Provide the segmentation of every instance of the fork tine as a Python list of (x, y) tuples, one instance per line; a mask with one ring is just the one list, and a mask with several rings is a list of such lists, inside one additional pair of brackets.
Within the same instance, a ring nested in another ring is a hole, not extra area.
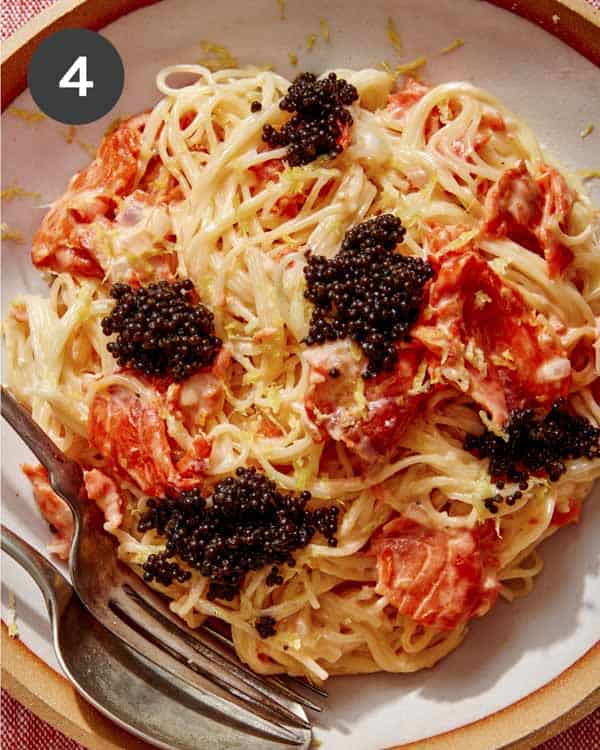
[[(302, 745), (306, 740), (306, 736), (291, 726), (284, 726), (277, 720), (269, 716), (261, 704), (248, 708), (248, 701), (245, 695), (226, 688), (227, 697), (221, 696), (222, 689), (211, 676), (206, 676), (198, 667), (196, 663), (165, 643), (141, 624), (139, 607), (125, 597), (122, 602), (110, 602), (109, 611), (112, 616), (111, 630), (162, 674), (165, 673), (193, 689), (193, 697), (197, 699), (199, 694), (203, 707), (223, 719), (239, 725), (246, 731), (293, 746)], [(208, 689), (206, 682), (214, 689)]]
[[(323, 712), (323, 706), (317, 703), (310, 698), (301, 694), (298, 690), (288, 684), (290, 682), (304, 689), (311, 690), (314, 686), (307, 680), (300, 678), (295, 678), (288, 676), (284, 678), (277, 675), (271, 675), (269, 678), (272, 683), (276, 684), (278, 688), (285, 692), (298, 701), (312, 710), (318, 712)], [(318, 688), (313, 689), (319, 696), (328, 697), (327, 692)]]
[[(267, 709), (281, 719), (293, 725), (308, 729), (312, 726), (309, 722), (295, 713), (287, 706), (282, 703), (284, 696), (272, 689), (259, 677), (245, 668), (232, 662), (216, 650), (189, 633), (176, 621), (160, 599), (151, 593), (147, 587), (142, 587), (143, 596), (128, 583), (122, 586), (128, 595), (153, 618), (153, 628), (156, 622), (162, 630), (163, 637), (153, 635), (163, 644), (165, 631), (174, 637), (173, 647), (176, 651), (181, 648), (182, 643), (190, 647), (210, 664), (210, 670), (196, 660), (193, 666), (189, 663), (190, 668), (194, 669), (226, 691), (234, 693), (239, 699), (250, 702), (254, 709)], [(248, 687), (260, 694), (260, 699), (245, 692), (240, 692), (238, 687), (230, 679), (231, 674)], [(221, 669), (221, 674), (215, 674), (215, 665)]]
[[(240, 663), (238, 658), (232, 651), (232, 642), (211, 628), (202, 628), (201, 630), (208, 631), (204, 640), (199, 632), (191, 630), (172, 613), (163, 599), (144, 584), (140, 580), (136, 575), (130, 575), (124, 587), (126, 591), (128, 587), (148, 606), (162, 615), (177, 629), (177, 634), (184, 638), (188, 644), (212, 662), (218, 664), (233, 674), (240, 680), (272, 700), (278, 701), (283, 697), (289, 699), (315, 711), (322, 712), (322, 707), (280, 680), (274, 681), (272, 676), (262, 678)], [(228, 649), (226, 654), (207, 641), (207, 637)]]
[[(324, 698), (328, 698), (328, 694), (326, 690), (309, 682), (307, 679), (290, 676), (286, 676), (285, 679), (275, 675), (270, 675), (267, 679), (282, 689), (293, 695), (294, 699), (314, 711), (321, 712), (324, 708), (296, 690), (289, 683), (296, 685), (301, 688), (309, 690)], [(201, 629), (206, 630), (230, 650), (234, 648), (232, 640), (228, 637), (209, 624), (203, 623)]]

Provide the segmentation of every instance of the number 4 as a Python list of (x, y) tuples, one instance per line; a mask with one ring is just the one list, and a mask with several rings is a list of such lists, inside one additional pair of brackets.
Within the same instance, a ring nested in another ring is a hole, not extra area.
[[(73, 88), (78, 89), (78, 96), (87, 96), (87, 88), (94, 88), (94, 82), (87, 79), (87, 57), (82, 55), (77, 58), (60, 80), (59, 84), (59, 88)], [(79, 74), (78, 80), (74, 79), (77, 74)]]

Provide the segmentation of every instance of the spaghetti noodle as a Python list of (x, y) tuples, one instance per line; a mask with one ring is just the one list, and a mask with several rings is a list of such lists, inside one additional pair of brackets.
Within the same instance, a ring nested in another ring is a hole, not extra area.
[[(410, 672), (431, 666), (463, 641), (469, 618), (489, 611), (498, 593), (510, 600), (529, 591), (542, 566), (537, 547), (564, 523), (574, 520), (600, 469), (595, 449), (567, 455), (553, 482), (542, 468), (521, 476), (491, 477), (488, 459), (465, 447), (467, 436), (495, 435), (508, 441), (511, 415), (529, 409), (541, 418), (555, 404), (593, 430), (600, 427), (600, 351), (597, 322), (600, 311), (600, 258), (594, 211), (587, 197), (547, 161), (530, 129), (488, 93), (464, 82), (429, 87), (409, 79), (397, 90), (390, 74), (373, 70), (336, 72), (359, 92), (341, 152), (290, 168), (285, 147), (267, 148), (262, 137), (264, 125), (280, 129), (291, 116), (278, 107), (291, 83), (277, 74), (253, 69), (212, 71), (194, 64), (163, 69), (156, 82), (164, 98), (149, 112), (122, 123), (105, 138), (92, 165), (73, 178), (65, 195), (52, 206), (33, 242), (33, 262), (50, 274), (48, 296), (19, 295), (5, 324), (7, 384), (59, 447), (85, 467), (88, 494), (106, 512), (106, 530), (117, 538), (119, 558), (141, 575), (150, 556), (165, 554), (165, 528), (140, 521), (157, 500), (198, 487), (206, 498), (220, 481), (252, 466), (284, 493), (310, 492), (310, 510), (339, 508), (335, 543), (317, 531), (274, 573), (269, 565), (247, 571), (239, 592), (229, 598), (209, 597), (209, 581), (202, 571), (174, 556), (181, 574), (166, 585), (155, 579), (150, 584), (171, 599), (171, 608), (193, 628), (212, 616), (229, 624), (237, 653), (257, 672), (302, 674), (320, 682), (330, 675), (378, 671)], [(306, 250), (326, 268), (351, 228), (383, 213), (399, 217), (406, 232), (394, 252), (430, 263), (433, 272), (423, 276), (423, 303), (390, 369), (363, 377), (367, 359), (359, 341), (348, 336), (306, 344), (314, 306), (305, 295)], [(211, 366), (180, 380), (146, 376), (114, 361), (101, 322), (113, 312), (112, 283), (136, 287), (191, 278), (199, 299), (214, 315), (214, 330), (223, 345)], [(70, 529), (62, 514), (60, 529), (40, 473), (35, 494), (67, 547)]]

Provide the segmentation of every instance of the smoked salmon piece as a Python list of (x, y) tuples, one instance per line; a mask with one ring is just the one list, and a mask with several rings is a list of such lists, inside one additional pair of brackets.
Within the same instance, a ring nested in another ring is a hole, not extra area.
[(88, 498), (96, 503), (99, 509), (103, 512), (107, 524), (110, 529), (115, 529), (119, 527), (123, 519), (122, 507), (123, 503), (121, 496), (114, 481), (100, 470), (95, 469), (84, 472), (84, 482)]
[(397, 117), (402, 118), (408, 110), (428, 93), (430, 87), (417, 81), (408, 75), (402, 88), (389, 95), (388, 100), (387, 109)]
[(138, 161), (141, 145), (141, 133), (146, 121), (146, 115), (140, 115), (123, 123), (103, 140), (95, 160), (72, 179), (66, 193), (52, 206), (32, 240), (32, 260), (37, 267), (57, 272), (67, 272), (81, 276), (102, 278), (105, 274), (95, 255), (94, 249), (98, 241), (98, 227), (108, 227), (116, 206), (116, 199), (125, 196), (133, 190), (138, 169)]
[(68, 559), (74, 528), (73, 516), (66, 502), (53, 491), (49, 483), (48, 471), (41, 465), (35, 467), (28, 465), (23, 465), (22, 469), (32, 484), (35, 500), (41, 513), (50, 526), (53, 537), (47, 548), (49, 552), (64, 560)]
[[(251, 192), (255, 193), (260, 191), (270, 182), (278, 182), (280, 178), (280, 174), (284, 171), (285, 165), (282, 159), (272, 159), (250, 167), (249, 170), (256, 176), (256, 184), (251, 188)], [(290, 219), (295, 218), (302, 209), (307, 197), (307, 192), (300, 191), (290, 195), (285, 195), (278, 199), (273, 210), (280, 215)]]
[(574, 195), (561, 174), (551, 166), (543, 165), (537, 178), (530, 174), (524, 162), (520, 162), (516, 167), (506, 170), (487, 194), (485, 202), (486, 219), (482, 229), (483, 233), (496, 237), (507, 237), (546, 259), (551, 278), (561, 274), (571, 262), (574, 256), (570, 249), (561, 243), (556, 229), (567, 219), (574, 202)]
[(377, 581), (376, 592), (387, 597), (400, 613), (424, 625), (443, 630), (450, 630), (476, 616), (483, 616), (496, 601), (499, 585), (493, 571), (493, 558), (489, 557), (491, 545), (488, 524), (474, 530), (462, 529), (435, 530), (404, 518), (398, 518), (385, 525), (371, 542), (370, 553), (377, 556)]
[(425, 351), (418, 345), (400, 345), (397, 364), (393, 372), (381, 374), (366, 381), (361, 377), (366, 364), (366, 358), (357, 356), (348, 339), (337, 342), (309, 348), (303, 355), (310, 365), (310, 384), (305, 405), (308, 416), (321, 429), (323, 436), (343, 443), (365, 461), (371, 461), (385, 454), (404, 432), (415, 415), (422, 396), (409, 394)]
[(164, 419), (161, 415), (161, 403), (158, 397), (149, 397), (141, 391), (137, 393), (128, 388), (117, 386), (98, 393), (92, 402), (89, 419), (89, 440), (102, 456), (109, 461), (112, 469), (129, 477), (146, 493), (153, 496), (164, 496), (169, 489), (181, 490), (199, 486), (210, 452), (210, 444), (201, 435), (196, 438), (190, 451), (177, 460), (173, 456)]
[(571, 377), (571, 367), (567, 354), (549, 328), (527, 305), (519, 293), (506, 285), (483, 258), (473, 251), (447, 253), (440, 258), (438, 273), (429, 290), (429, 304), (411, 335), (429, 351), (431, 379), (449, 382), (468, 394), (490, 414), (495, 425), (501, 427), (505, 425), (512, 410), (533, 407), (549, 408), (557, 399), (568, 396)]
[(112, 467), (129, 475), (141, 489), (151, 495), (162, 495), (173, 478), (175, 472), (171, 459), (165, 424), (159, 413), (158, 401), (141, 395), (128, 388), (122, 387), (115, 387), (98, 393), (92, 403), (89, 416), (89, 435), (91, 444), (111, 463)]

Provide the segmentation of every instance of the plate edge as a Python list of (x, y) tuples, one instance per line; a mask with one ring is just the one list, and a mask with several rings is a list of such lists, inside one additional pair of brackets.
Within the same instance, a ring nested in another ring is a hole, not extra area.
[[(97, 30), (133, 11), (156, 3), (161, 0), (60, 0), (40, 13), (4, 41), (1, 62), (1, 108), (2, 112), (26, 87), (28, 64), (34, 50), (41, 40), (59, 29), (77, 26)], [(485, 0), (491, 4), (523, 17), (532, 22), (543, 27), (546, 31), (559, 38), (600, 67), (600, 11), (595, 9), (585, 0), (532, 0), (517, 2), (513, 0)], [(554, 16), (564, 14), (559, 23), (554, 23)]]
[(138, 739), (107, 719), (78, 694), (69, 681), (32, 652), (23, 641), (9, 637), (6, 623), (1, 621), (2, 687), (12, 697), (40, 718), (65, 735), (92, 750), (155, 750), (152, 746)]
[[(600, 641), (565, 671), (550, 682), (516, 702), (484, 718), (430, 738), (392, 747), (387, 750), (459, 750), (529, 750), (586, 717), (600, 706)], [(3, 620), (1, 624), (2, 666), (2, 686), (13, 697), (58, 730), (93, 750), (151, 750), (151, 746), (135, 738), (112, 724), (80, 697), (65, 677), (56, 672), (36, 655), (21, 640), (9, 638), (6, 626)], [(557, 704), (561, 707), (557, 716), (554, 708)]]

